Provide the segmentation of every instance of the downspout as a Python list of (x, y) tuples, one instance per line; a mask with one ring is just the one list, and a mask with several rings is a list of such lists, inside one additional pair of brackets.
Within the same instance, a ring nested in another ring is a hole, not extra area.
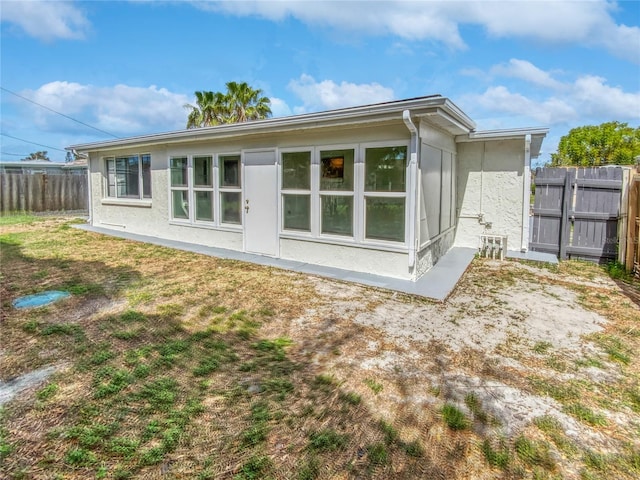
[(409, 228), (409, 234), (408, 267), (411, 269), (415, 267), (416, 259), (416, 246), (418, 240), (416, 234), (416, 221), (417, 203), (416, 194), (417, 190), (416, 186), (418, 177), (417, 172), (418, 142), (418, 131), (411, 119), (410, 111), (408, 109), (403, 111), (403, 120), (411, 135), (409, 165), (408, 164), (409, 188), (408, 195), (409, 201), (408, 208)]
[(528, 250), (529, 232), (530, 228), (529, 219), (530, 202), (531, 180), (531, 134), (527, 134), (525, 137), (524, 162), (523, 183), (523, 194), (522, 217), (521, 240), (521, 252), (525, 252)]
[(92, 191), (91, 160), (91, 156), (87, 154), (87, 170), (88, 192), (88, 224), (93, 226), (93, 198)]

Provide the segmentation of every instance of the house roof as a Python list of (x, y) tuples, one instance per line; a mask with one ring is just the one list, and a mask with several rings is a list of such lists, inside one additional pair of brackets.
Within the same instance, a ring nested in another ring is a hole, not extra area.
[(87, 167), (87, 162), (85, 159), (83, 163), (79, 162), (71, 162), (67, 163), (51, 161), (41, 160), (25, 160), (23, 161), (0, 161), (0, 167), (10, 167), (33, 168), (83, 168)]
[(456, 142), (470, 142), (496, 140), (523, 139), (529, 134), (531, 137), (530, 154), (531, 158), (537, 158), (540, 153), (542, 143), (549, 130), (548, 128), (540, 127), (526, 127), (524, 128), (502, 129), (494, 130), (474, 131), (456, 137)]
[(467, 134), (475, 129), (475, 123), (450, 100), (440, 95), (434, 95), (403, 100), (284, 117), (272, 118), (242, 123), (228, 124), (111, 140), (83, 144), (71, 145), (67, 149), (82, 152), (91, 152), (112, 148), (133, 147), (145, 147), (160, 144), (180, 143), (187, 141), (198, 141), (268, 133), (296, 131), (329, 127), (351, 126), (394, 121), (402, 122), (402, 112), (409, 109), (412, 117), (419, 120), (423, 118), (454, 135)]
[(539, 155), (542, 142), (549, 129), (538, 127), (497, 130), (475, 131), (476, 125), (463, 111), (447, 98), (440, 95), (433, 95), (408, 99), (284, 117), (271, 118), (254, 121), (183, 130), (68, 146), (67, 149), (83, 153), (109, 149), (131, 147), (141, 148), (161, 144), (167, 144), (227, 138), (268, 133), (290, 132), (321, 128), (362, 125), (395, 121), (402, 122), (402, 112), (409, 110), (412, 117), (417, 120), (423, 119), (456, 136), (456, 142), (464, 142), (522, 138), (531, 134), (531, 157), (535, 158)]

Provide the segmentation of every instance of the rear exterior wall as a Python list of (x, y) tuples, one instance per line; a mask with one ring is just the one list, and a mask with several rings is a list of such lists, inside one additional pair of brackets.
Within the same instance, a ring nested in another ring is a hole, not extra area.
[(454, 246), (478, 248), (481, 234), (508, 235), (508, 250), (520, 250), (522, 244), (523, 224), (523, 191), (525, 187), (524, 168), (524, 139), (508, 140), (477, 141), (458, 144), (457, 206), (458, 210), (458, 221)]

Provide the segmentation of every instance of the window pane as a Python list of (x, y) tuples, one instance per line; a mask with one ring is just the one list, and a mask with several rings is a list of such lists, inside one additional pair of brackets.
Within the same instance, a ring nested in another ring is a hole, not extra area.
[(222, 222), (225, 223), (241, 224), (241, 193), (237, 192), (221, 192), (221, 210)]
[(173, 218), (186, 219), (190, 218), (189, 217), (188, 191), (184, 191), (172, 190), (172, 206)]
[(366, 197), (366, 238), (373, 239), (377, 239), (401, 242), (405, 240), (405, 198), (386, 198)]
[(180, 186), (185, 187), (189, 184), (187, 178), (188, 166), (187, 157), (174, 157), (170, 159), (171, 171), (171, 186)]
[(233, 155), (229, 156), (220, 156), (220, 178), (221, 186), (226, 187), (240, 187), (240, 155)]
[(353, 234), (352, 224), (353, 214), (353, 197), (349, 196), (325, 196), (321, 196), (322, 210), (322, 233), (327, 233), (352, 236)]
[(195, 214), (196, 220), (207, 221), (213, 221), (213, 191), (195, 191), (195, 206), (196, 210)]
[(139, 190), (138, 186), (139, 174), (139, 164), (137, 156), (131, 156), (129, 157), (120, 157), (115, 159), (116, 165), (116, 194), (118, 197), (133, 198), (139, 198)]
[(212, 157), (208, 156), (203, 156), (201, 157), (193, 157), (194, 179), (194, 185), (197, 187), (213, 187), (212, 172)]
[(284, 229), (310, 231), (310, 195), (283, 195), (283, 219)]
[(310, 152), (293, 152), (282, 154), (282, 189), (293, 189), (310, 190), (310, 174), (311, 156)]
[(365, 191), (382, 191), (405, 192), (406, 159), (407, 151), (406, 147), (384, 147), (382, 148), (370, 148), (366, 149), (365, 162)]
[(115, 161), (112, 157), (111, 159), (107, 159), (107, 196), (112, 197), (116, 197), (116, 172)]
[(143, 198), (151, 198), (151, 162), (150, 155), (141, 155), (142, 172), (143, 192)]
[(320, 151), (320, 167), (321, 171), (320, 190), (332, 190), (353, 191), (354, 153), (353, 149), (342, 150)]

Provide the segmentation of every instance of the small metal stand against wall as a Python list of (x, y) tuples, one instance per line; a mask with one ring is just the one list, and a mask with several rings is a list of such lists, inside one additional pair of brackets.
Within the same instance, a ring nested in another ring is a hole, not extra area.
[(479, 252), (481, 257), (504, 260), (505, 254), (507, 247), (507, 235), (483, 234), (480, 237), (480, 243)]

